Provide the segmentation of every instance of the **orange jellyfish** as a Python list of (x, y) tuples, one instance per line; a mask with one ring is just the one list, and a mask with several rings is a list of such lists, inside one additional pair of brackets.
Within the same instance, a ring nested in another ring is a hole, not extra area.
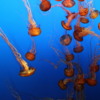
[(23, 0), (23, 1), (28, 12), (28, 22), (29, 20), (28, 32), (30, 36), (36, 36), (40, 35), (41, 31), (40, 27), (38, 27), (35, 21), (32, 17), (32, 13), (29, 2), (28, 0)]
[[(79, 10), (79, 15), (82, 16), (86, 16), (88, 13), (89, 12), (88, 7), (85, 7), (83, 5), (82, 6), (80, 2), (78, 2)], [(85, 6), (88, 5), (84, 3)]]
[(78, 37), (83, 37), (89, 35), (87, 34), (91, 34), (92, 35), (100, 38), (100, 35), (97, 34), (93, 31), (91, 31), (91, 27), (87, 28), (83, 28), (81, 32), (80, 31), (78, 35), (80, 36)]
[(99, 14), (99, 11), (97, 10), (92, 10), (90, 13), (90, 18), (93, 19), (97, 18)]
[(96, 86), (97, 84), (96, 76), (95, 72), (91, 72), (90, 75), (90, 77), (86, 79), (86, 83), (90, 86)]
[(68, 67), (64, 69), (64, 73), (67, 77), (71, 77), (74, 76), (74, 69), (72, 63), (68, 64)]
[(62, 3), (62, 4), (64, 7), (68, 7), (69, 8), (74, 6), (75, 5), (75, 1), (73, 0), (64, 0)]
[(36, 55), (36, 51), (35, 44), (32, 38), (32, 47), (30, 51), (25, 54), (26, 59), (30, 60), (31, 61), (35, 60)]
[(47, 11), (51, 8), (51, 4), (50, 1), (46, 0), (41, 0), (40, 7), (41, 10), (43, 11)]
[(84, 49), (83, 45), (82, 47), (81, 45), (77, 40), (76, 42), (76, 46), (77, 47), (73, 48), (73, 50), (75, 53), (79, 53), (83, 51)]
[(85, 24), (89, 23), (89, 20), (87, 18), (83, 17), (80, 18), (80, 22), (81, 22)]
[(69, 45), (71, 43), (72, 39), (72, 37), (68, 34), (64, 34), (66, 35), (62, 35), (60, 38), (60, 43), (65, 46)]
[(0, 30), (0, 36), (3, 38), (10, 48), (15, 56), (18, 62), (19, 62), (23, 69), (20, 71), (19, 75), (22, 76), (29, 76), (33, 74), (35, 74), (33, 73), (37, 70), (35, 68), (31, 67), (29, 67), (27, 62), (23, 59), (22, 59), (21, 55), (13, 45), (12, 45), (7, 37), (2, 30), (1, 28)]
[(65, 9), (63, 5), (60, 4), (56, 5), (55, 5), (51, 7), (56, 7), (57, 6), (62, 8), (67, 14), (67, 22), (61, 21), (61, 24), (64, 29), (68, 30), (72, 30), (72, 28), (70, 24), (71, 24), (72, 20), (76, 18), (78, 15), (78, 13), (73, 13), (66, 9)]
[(98, 23), (98, 28), (100, 31), (100, 23)]

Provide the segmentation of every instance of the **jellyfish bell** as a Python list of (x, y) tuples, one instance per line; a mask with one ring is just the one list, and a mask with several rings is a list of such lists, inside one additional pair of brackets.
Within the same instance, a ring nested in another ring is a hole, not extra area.
[(29, 28), (28, 31), (29, 35), (32, 36), (36, 36), (40, 35), (41, 31), (42, 30), (38, 27), (31, 27), (33, 28)]
[(91, 11), (90, 16), (91, 19), (94, 19), (98, 17), (99, 13), (99, 11), (97, 10), (93, 10), (95, 11)]
[(26, 59), (30, 60), (31, 61), (35, 59), (35, 54), (30, 52), (27, 52), (25, 55)]
[(83, 37), (79, 37), (79, 33), (76, 29), (76, 31), (74, 31), (73, 36), (74, 34), (74, 38), (78, 41), (83, 41)]
[(67, 89), (66, 85), (64, 84), (63, 80), (61, 80), (58, 82), (58, 86), (63, 90)]
[(79, 11), (79, 15), (82, 16), (86, 16), (88, 13), (88, 8), (86, 8), (80, 7)]
[(42, 0), (41, 4), (40, 5), (40, 9), (43, 11), (48, 11), (51, 7), (51, 3), (47, 0)]
[(64, 34), (66, 35), (62, 35), (60, 38), (60, 43), (65, 46), (69, 45), (71, 43), (72, 39), (72, 37), (68, 34)]
[(89, 86), (96, 86), (97, 84), (97, 80), (92, 78), (88, 78), (87, 77), (86, 82)]
[(64, 0), (62, 3), (63, 6), (66, 7), (70, 8), (74, 6), (75, 5), (75, 1), (73, 0)]
[(66, 61), (70, 61), (74, 59), (74, 55), (72, 54), (66, 54), (66, 58), (65, 56), (66, 60)]
[(19, 75), (23, 77), (26, 77), (31, 75), (35, 73), (36, 69), (32, 67), (28, 67), (30, 68), (27, 70), (24, 69), (20, 71)]
[(72, 27), (68, 25), (63, 21), (61, 21), (61, 24), (64, 29), (68, 30), (72, 30)]
[(81, 1), (81, 2), (86, 0), (79, 0), (77, 1)]
[(90, 67), (90, 71), (93, 72), (98, 72), (99, 70), (99, 65), (91, 65)]
[(98, 23), (98, 28), (100, 31), (100, 23)]
[(81, 16), (80, 21), (81, 22), (85, 24), (90, 22), (89, 21), (87, 18), (82, 18)]
[(79, 53), (83, 51), (84, 49), (84, 47), (82, 46), (75, 46), (77, 47), (73, 48), (73, 50), (75, 53)]
[(68, 77), (70, 77), (74, 76), (74, 69), (72, 68), (65, 68), (64, 70), (64, 74)]

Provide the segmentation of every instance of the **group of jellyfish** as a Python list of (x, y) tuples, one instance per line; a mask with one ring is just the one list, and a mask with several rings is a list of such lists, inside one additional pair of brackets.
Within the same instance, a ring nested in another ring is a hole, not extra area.
[[(41, 3), (40, 3), (39, 7), (41, 11), (46, 12), (53, 8), (54, 7), (58, 7), (62, 8), (65, 12), (66, 14), (65, 19), (66, 17), (67, 21), (61, 21), (61, 24), (63, 28), (67, 31), (74, 30), (73, 32), (73, 36), (76, 41), (76, 45), (73, 49), (73, 52), (79, 54), (77, 53), (81, 53), (84, 49), (80, 42), (83, 41), (84, 37), (90, 34), (92, 38), (93, 37), (97, 37), (99, 41), (100, 39), (100, 35), (96, 34), (95, 32), (91, 30), (92, 28), (93, 20), (97, 18), (98, 17), (100, 12), (99, 11), (94, 9), (93, 6), (93, 1), (91, 0), (88, 2), (85, 0), (77, 0), (78, 2), (78, 12), (72, 12), (69, 10), (66, 9), (72, 7), (76, 4), (74, 0), (56, 0), (58, 3), (59, 1), (62, 3), (55, 5), (52, 6), (49, 0), (40, 0)], [(75, 100), (75, 97), (74, 92), (76, 92), (77, 96), (76, 95), (76, 100), (84, 100), (84, 96), (82, 97), (84, 89), (84, 85), (87, 84), (90, 86), (96, 86), (97, 82), (96, 76), (96, 72), (98, 72), (100, 68), (99, 67), (98, 61), (100, 60), (100, 55), (94, 55), (92, 59), (91, 60), (90, 69), (89, 67), (90, 72), (89, 75), (85, 75), (83, 72), (81, 65), (75, 62), (73, 62), (73, 60), (75, 57), (73, 53), (72, 53), (67, 49), (66, 48), (66, 53), (63, 53), (65, 57), (63, 60), (59, 54), (60, 53), (62, 52), (53, 47), (52, 48), (57, 54), (60, 58), (60, 61), (66, 65), (66, 68), (64, 69), (64, 73), (66, 77), (66, 79), (61, 79), (58, 83), (58, 87), (59, 85), (60, 89), (65, 90), (68, 88), (68, 84), (71, 83), (73, 83), (73, 87), (74, 91), (73, 93), (67, 97), (67, 100)], [(32, 41), (32, 47), (25, 55), (26, 59), (31, 60), (29, 61), (34, 61), (36, 56), (36, 51), (35, 42), (33, 38), (40, 35), (41, 33), (41, 28), (37, 25), (31, 10), (30, 4), (28, 0), (22, 0), (26, 8), (28, 15), (28, 23), (29, 21), (28, 29), (28, 33)], [(24, 77), (29, 76), (35, 73), (36, 69), (37, 68), (31, 67), (29, 66), (27, 62), (23, 59), (21, 55), (13, 45), (12, 45), (7, 37), (1, 28), (0, 29), (0, 35), (5, 41), (8, 45), (12, 51), (18, 61), (22, 67), (22, 68), (19, 73), (19, 75)], [(69, 34), (65, 34), (60, 37), (60, 41), (61, 45), (66, 46), (66, 47), (71, 44), (72, 40), (72, 36)], [(82, 22), (84, 24), (91, 23), (91, 26), (87, 27), (80, 26)], [(71, 25), (72, 21), (75, 20), (76, 18), (76, 24), (74, 25), (74, 29)], [(98, 28), (100, 31), (100, 23), (98, 23)], [(20, 100), (22, 99), (17, 99)]]

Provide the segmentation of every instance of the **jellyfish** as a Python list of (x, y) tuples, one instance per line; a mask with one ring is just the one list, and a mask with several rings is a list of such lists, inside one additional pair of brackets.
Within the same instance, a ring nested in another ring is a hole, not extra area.
[(71, 43), (72, 39), (72, 37), (68, 34), (64, 34), (66, 35), (62, 35), (60, 38), (60, 43), (65, 46), (69, 45)]
[(80, 22), (81, 22), (85, 24), (89, 23), (89, 20), (87, 18), (83, 17), (80, 18)]
[[(81, 5), (81, 3), (80, 2), (78, 2), (78, 6), (79, 6), (79, 14), (80, 16), (86, 16), (88, 13), (90, 11), (88, 10), (87, 4), (84, 3), (84, 5)], [(84, 5), (86, 5), (84, 6)], [(86, 6), (86, 7), (85, 7)]]
[(89, 34), (93, 35), (99, 38), (100, 38), (100, 36), (93, 31), (91, 31), (91, 27), (87, 28), (83, 28), (81, 32), (79, 32), (78, 36), (81, 37), (87, 36)]
[(47, 11), (51, 8), (51, 4), (50, 1), (46, 0), (41, 0), (40, 7), (41, 10), (43, 11)]
[(73, 0), (63, 0), (62, 4), (64, 7), (68, 7), (69, 8), (74, 6), (75, 5), (75, 1)]
[(99, 11), (97, 10), (93, 10), (89, 13), (91, 14), (89, 15), (91, 19), (94, 19), (98, 17), (99, 13)]
[(78, 13), (73, 13), (66, 9), (65, 9), (63, 5), (60, 4), (56, 5), (55, 5), (51, 7), (56, 7), (57, 6), (62, 8), (67, 14), (67, 22), (66, 23), (63, 21), (61, 21), (61, 24), (64, 29), (68, 30), (72, 30), (72, 28), (70, 24), (71, 24), (72, 20), (76, 18), (78, 15)]
[(90, 77), (86, 79), (85, 79), (87, 84), (90, 86), (96, 86), (97, 84), (96, 76), (95, 72), (91, 72), (90, 75)]
[(67, 77), (71, 77), (74, 76), (74, 69), (72, 63), (71, 63), (67, 65), (68, 67), (64, 69), (64, 73)]
[(38, 27), (35, 21), (32, 17), (32, 13), (29, 2), (28, 0), (23, 0), (25, 6), (28, 12), (28, 22), (29, 20), (28, 32), (30, 36), (36, 36), (40, 35), (41, 31), (40, 27)]
[(98, 23), (98, 28), (100, 31), (100, 23)]
[(35, 60), (36, 56), (36, 50), (34, 40), (32, 38), (32, 47), (30, 51), (25, 54), (26, 59), (30, 60), (31, 61)]
[(3, 37), (1, 38), (5, 40), (5, 41), (8, 45), (12, 51), (16, 58), (18, 62), (19, 62), (23, 69), (20, 71), (19, 75), (25, 77), (25, 76), (29, 76), (33, 74), (35, 74), (33, 73), (37, 70), (35, 68), (31, 67), (29, 67), (27, 62), (21, 57), (21, 55), (13, 45), (12, 45), (7, 37), (2, 30), (1, 28), (0, 30), (0, 36)]
[(84, 49), (83, 45), (82, 47), (81, 45), (77, 40), (76, 42), (76, 46), (77, 47), (73, 48), (73, 50), (75, 53), (79, 53), (83, 51)]

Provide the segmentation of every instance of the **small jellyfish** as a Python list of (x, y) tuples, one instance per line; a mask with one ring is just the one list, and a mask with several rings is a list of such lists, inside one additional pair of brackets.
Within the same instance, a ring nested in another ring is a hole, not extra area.
[(99, 70), (99, 65), (95, 64), (91, 65), (90, 66), (90, 71), (93, 72), (98, 72)]
[(90, 86), (96, 86), (97, 84), (96, 76), (95, 72), (90, 72), (90, 77), (86, 79), (86, 83)]
[(80, 18), (80, 22), (81, 22), (85, 24), (89, 23), (89, 20), (87, 18), (83, 17)]
[(62, 3), (62, 4), (64, 7), (68, 7), (69, 8), (74, 6), (75, 5), (75, 1), (73, 0), (64, 0)]
[(41, 0), (40, 7), (41, 10), (43, 11), (47, 11), (51, 8), (51, 4), (50, 1), (46, 0)]
[(89, 13), (91, 14), (89, 15), (91, 19), (94, 19), (98, 17), (99, 13), (99, 11), (97, 10), (93, 10)]
[(77, 47), (73, 48), (73, 50), (75, 53), (79, 53), (83, 51), (84, 49), (83, 45), (82, 47), (81, 45), (77, 40), (76, 42), (76, 46)]
[(33, 74), (35, 74), (33, 73), (37, 70), (35, 68), (31, 67), (29, 67), (27, 62), (23, 59), (22, 59), (21, 55), (13, 45), (12, 45), (7, 37), (2, 30), (1, 28), (0, 31), (0, 36), (3, 38), (10, 48), (15, 56), (18, 62), (19, 62), (23, 69), (21, 70), (19, 74), (21, 76), (25, 76), (23, 77), (28, 76), (29, 76)]
[(69, 12), (71, 13), (66, 13), (68, 14), (67, 19), (68, 19), (66, 23), (63, 21), (61, 23), (63, 28), (67, 30), (72, 30), (72, 29), (71, 25), (70, 25), (73, 19), (75, 19), (78, 14), (79, 13), (73, 13)]
[(78, 74), (75, 80), (75, 84), (80, 85), (84, 85), (85, 83), (85, 81), (84, 74)]
[(64, 74), (68, 77), (70, 77), (74, 76), (74, 69), (72, 68), (65, 68), (64, 70)]
[(66, 83), (65, 85), (63, 81), (64, 80), (60, 80), (58, 83), (58, 86), (63, 90), (67, 89)]
[(35, 44), (32, 38), (32, 47), (30, 51), (25, 54), (26, 59), (30, 60), (31, 61), (35, 60), (36, 56), (36, 51)]
[(79, 37), (83, 37), (88, 35), (89, 34), (94, 35), (92, 36), (100, 37), (98, 34), (94, 33), (94, 31), (91, 31), (91, 27), (89, 28), (83, 28), (81, 32), (79, 32)]
[(100, 31), (100, 23), (98, 23), (98, 28)]
[(60, 38), (60, 43), (65, 46), (69, 45), (71, 43), (72, 39), (72, 37), (68, 34), (64, 34), (66, 35), (62, 35)]
[(35, 21), (32, 17), (32, 13), (29, 2), (28, 0), (23, 0), (25, 6), (28, 12), (28, 22), (29, 20), (28, 32), (30, 36), (36, 36), (40, 35), (41, 31), (40, 27), (38, 27)]

